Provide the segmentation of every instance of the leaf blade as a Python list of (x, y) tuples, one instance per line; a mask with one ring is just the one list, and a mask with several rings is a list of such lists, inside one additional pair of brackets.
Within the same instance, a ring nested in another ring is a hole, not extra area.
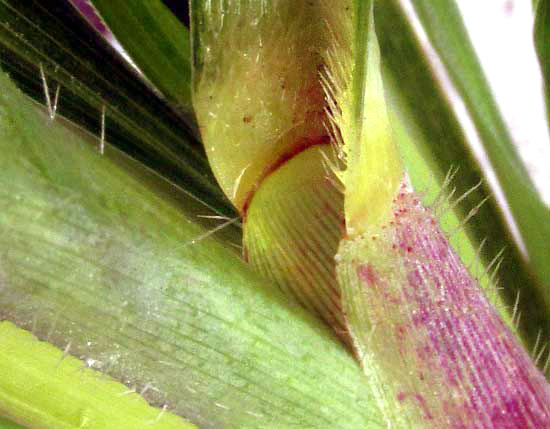
[(534, 27), (534, 34), (535, 46), (541, 67), (544, 83), (545, 96), (547, 115), (547, 120), (550, 127), (550, 34), (549, 30), (550, 26), (550, 2), (547, 0), (541, 0), (533, 4), (536, 15)]
[(151, 187), (151, 175), (126, 157), (109, 150), (102, 157), (84, 141), (37, 112), (35, 107), (7, 85), (5, 76), (0, 76), (2, 105), (0, 179), (0, 244), (5, 251), (0, 258), (0, 271), (2, 279), (1, 318), (11, 320), (63, 350), (70, 344), (70, 354), (94, 361), (94, 366), (137, 387), (150, 402), (158, 406), (168, 402), (168, 410), (184, 416), (203, 427), (284, 426), (364, 427), (377, 421), (377, 412), (369, 401), (370, 392), (355, 361), (325, 326), (256, 275), (221, 241), (204, 237), (205, 229), (196, 224), (196, 214), (205, 211), (196, 201), (174, 199), (177, 192), (164, 182)]
[(234, 212), (219, 190), (207, 164), (203, 150), (192, 136), (192, 131), (145, 85), (136, 78), (114, 50), (91, 28), (71, 5), (65, 2), (49, 2), (1, 0), (0, 5), (0, 16), (2, 20), (0, 31), (1, 62), (5, 70), (9, 71), (18, 82), (19, 86), (40, 102), (44, 99), (44, 90), (39, 71), (41, 64), (52, 93), (56, 83), (62, 86), (58, 112), (99, 136), (102, 108), (106, 108), (106, 138), (136, 159), (157, 171), (169, 180), (187, 189), (196, 196), (225, 214), (232, 215)]

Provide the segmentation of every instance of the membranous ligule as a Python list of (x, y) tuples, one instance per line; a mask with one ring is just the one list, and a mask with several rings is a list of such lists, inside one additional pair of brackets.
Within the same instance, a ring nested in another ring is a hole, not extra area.
[(274, 279), (280, 287), (293, 296), (305, 307), (322, 316), (342, 337), (346, 338), (346, 329), (340, 302), (338, 285), (335, 278), (334, 257), (344, 230), (343, 207), (343, 194), (335, 184), (336, 180), (323, 162), (325, 157), (330, 156), (330, 146), (318, 145), (303, 151), (295, 156), (267, 178), (257, 191), (247, 213), (243, 240), (249, 262), (259, 271)]

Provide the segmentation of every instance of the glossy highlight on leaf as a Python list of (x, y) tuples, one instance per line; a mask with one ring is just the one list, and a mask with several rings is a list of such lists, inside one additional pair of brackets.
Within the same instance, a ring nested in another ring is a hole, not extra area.
[(142, 2), (121, 2), (106, 0), (91, 0), (117, 39), (124, 47), (140, 69), (162, 93), (170, 102), (171, 106), (189, 118), (187, 122), (192, 123), (191, 86), (191, 67), (189, 31), (170, 11), (160, 0), (150, 0)]

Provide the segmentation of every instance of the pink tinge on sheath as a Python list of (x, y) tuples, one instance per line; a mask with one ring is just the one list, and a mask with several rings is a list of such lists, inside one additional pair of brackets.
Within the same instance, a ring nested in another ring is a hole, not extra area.
[[(415, 194), (403, 188), (394, 201), (391, 221), (382, 227), (380, 233), (363, 238), (368, 241), (366, 255), (390, 253), (388, 265), (383, 259), (358, 257), (353, 263), (359, 286), (364, 294), (368, 319), (375, 328), (372, 335), (373, 355), (387, 374), (400, 374), (394, 388), (389, 389), (394, 400), (424, 421), (438, 427), (463, 428), (550, 428), (550, 386), (524, 349), (498, 314), (451, 246), (431, 209), (422, 206)], [(351, 330), (359, 328), (351, 325)]]

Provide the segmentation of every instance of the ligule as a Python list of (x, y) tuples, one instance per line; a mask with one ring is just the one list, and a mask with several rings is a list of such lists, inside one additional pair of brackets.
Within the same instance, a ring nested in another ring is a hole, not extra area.
[(532, 428), (546, 427), (550, 421), (550, 387), (529, 356), (498, 315), (451, 247), (432, 211), (422, 206), (418, 197), (404, 186), (394, 200), (391, 220), (383, 225), (369, 228), (362, 236), (342, 242), (339, 248), (337, 270), (350, 332), (365, 368), (372, 373), (374, 369), (387, 388), (377, 396), (389, 422), (403, 424), (429, 422), (437, 427), (499, 427)]
[(344, 340), (348, 339), (341, 309), (339, 289), (336, 281), (334, 256), (343, 232), (343, 195), (337, 186), (336, 180), (326, 168), (323, 162), (325, 158), (330, 156), (330, 148), (328, 144), (314, 146), (297, 155), (265, 180), (252, 199), (245, 218), (243, 239), (247, 259), (256, 270), (275, 280), (285, 292), (296, 297), (303, 306), (320, 315)]

